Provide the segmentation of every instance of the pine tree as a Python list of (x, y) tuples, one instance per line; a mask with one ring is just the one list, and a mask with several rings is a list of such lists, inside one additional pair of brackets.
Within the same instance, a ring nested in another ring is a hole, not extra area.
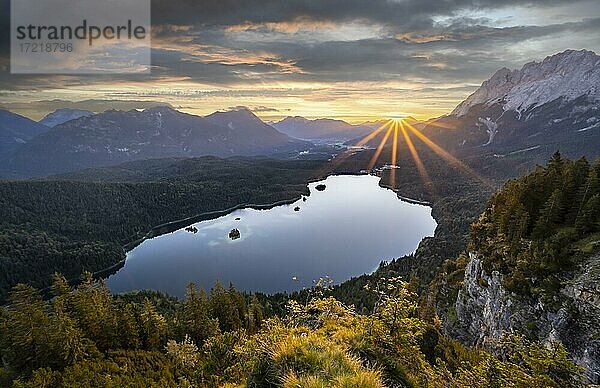
[(248, 324), (247, 329), (250, 334), (255, 333), (259, 330), (262, 325), (263, 318), (263, 314), (262, 307), (256, 295), (252, 295), (250, 305), (248, 311)]
[(69, 315), (65, 307), (65, 300), (57, 297), (53, 302), (53, 307), (52, 318), (50, 327), (51, 339), (51, 348), (54, 355), (50, 365), (56, 368), (60, 369), (72, 364), (82, 359), (85, 354), (89, 353), (90, 345), (85, 342), (81, 330), (78, 328), (76, 320)]
[(600, 230), (600, 194), (595, 194), (586, 204), (581, 212), (576, 225), (578, 229), (584, 233), (588, 233), (593, 232)]
[(166, 340), (167, 326), (166, 321), (163, 316), (156, 312), (151, 302), (146, 298), (144, 301), (141, 316), (141, 325), (144, 342), (144, 347), (149, 350), (157, 350), (162, 348)]
[(574, 202), (575, 207), (574, 214), (572, 218), (575, 222), (577, 222), (585, 205), (587, 201), (595, 195), (600, 193), (600, 182), (598, 178), (597, 172), (595, 170), (591, 170), (584, 184), (580, 187)]
[(556, 186), (561, 183), (561, 180), (565, 166), (565, 161), (562, 157), (559, 151), (556, 151), (553, 155), (547, 166), (546, 170), (554, 185)]
[(554, 232), (556, 227), (561, 223), (564, 215), (563, 194), (561, 190), (557, 188), (553, 192), (549, 199), (546, 201), (539, 214), (534, 231), (534, 238), (542, 238), (550, 235)]
[(245, 298), (243, 294), (237, 291), (232, 283), (230, 283), (229, 290), (229, 295), (232, 302), (234, 306), (237, 310), (239, 318), (241, 323), (241, 327), (247, 327), (247, 309), (246, 302)]
[(186, 287), (186, 297), (183, 306), (183, 311), (180, 318), (183, 332), (190, 337), (193, 342), (199, 346), (202, 346), (206, 340), (217, 333), (219, 329), (218, 325), (218, 321), (210, 316), (210, 310), (209, 303), (206, 297), (204, 290), (197, 291), (195, 284), (191, 283)]
[(135, 305), (131, 303), (129, 303), (119, 309), (118, 320), (118, 324), (119, 330), (118, 330), (121, 347), (125, 349), (137, 349), (141, 347), (140, 333), (139, 332), (137, 317), (137, 313)]
[(233, 331), (241, 328), (241, 322), (238, 311), (231, 299), (229, 293), (224, 288), (221, 283), (217, 281), (215, 285), (211, 290), (210, 297), (210, 307), (212, 316), (218, 319), (220, 329), (223, 332)]
[(95, 342), (99, 349), (104, 350), (110, 349), (113, 345), (117, 337), (117, 318), (111, 293), (103, 281), (95, 282), (89, 272), (82, 275), (82, 281), (75, 295), (73, 303), (74, 303), (75, 315), (85, 336)]
[(66, 302), (70, 302), (72, 295), (72, 290), (66, 278), (61, 274), (55, 272), (52, 277), (52, 283), (51, 287), (52, 295), (56, 298), (62, 299), (66, 301)]
[(9, 366), (15, 370), (29, 372), (38, 368), (48, 365), (51, 359), (51, 338), (49, 330), (50, 320), (44, 309), (44, 305), (39, 291), (28, 285), (20, 284), (14, 287), (8, 298), (8, 303), (2, 324), (3, 336), (2, 353)]

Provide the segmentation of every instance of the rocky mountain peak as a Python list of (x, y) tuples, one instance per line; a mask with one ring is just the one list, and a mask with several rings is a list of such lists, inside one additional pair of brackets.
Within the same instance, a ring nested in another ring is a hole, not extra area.
[(467, 114), (471, 107), (481, 104), (491, 106), (497, 103), (502, 104), (505, 110), (523, 111), (534, 106), (540, 106), (560, 98), (569, 101), (585, 95), (590, 99), (594, 101), (600, 100), (600, 57), (591, 51), (583, 50), (569, 50), (547, 57), (541, 62), (531, 62), (524, 65), (520, 70), (500, 69), (478, 89), (464, 101), (456, 107), (452, 114), (459, 117)]

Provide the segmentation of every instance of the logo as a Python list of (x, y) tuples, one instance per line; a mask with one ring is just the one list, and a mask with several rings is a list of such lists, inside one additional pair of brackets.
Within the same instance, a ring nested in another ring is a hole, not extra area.
[(150, 0), (11, 0), (11, 74), (86, 74), (109, 73), (150, 73), (151, 39), (150, 10)]

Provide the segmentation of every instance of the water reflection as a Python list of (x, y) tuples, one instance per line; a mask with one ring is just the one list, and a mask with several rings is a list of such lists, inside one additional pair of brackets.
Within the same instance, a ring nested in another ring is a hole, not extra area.
[[(217, 279), (226, 284), (232, 281), (238, 289), (268, 292), (299, 289), (312, 283), (312, 279), (327, 275), (340, 282), (361, 274), (373, 271), (382, 260), (389, 260), (413, 252), (423, 237), (432, 235), (436, 225), (429, 207), (400, 201), (394, 192), (378, 186), (379, 177), (366, 176), (331, 176), (323, 181), (310, 184), (311, 195), (305, 200), (267, 210), (241, 209), (219, 218), (194, 224), (188, 231), (183, 229), (145, 241), (130, 252), (123, 268), (106, 281), (114, 293), (140, 289), (157, 289), (180, 297), (187, 283), (192, 281), (205, 288), (210, 288)], [(232, 239), (228, 235), (235, 229), (239, 231), (239, 238)], [(325, 184), (326, 190), (316, 191), (316, 185)]]

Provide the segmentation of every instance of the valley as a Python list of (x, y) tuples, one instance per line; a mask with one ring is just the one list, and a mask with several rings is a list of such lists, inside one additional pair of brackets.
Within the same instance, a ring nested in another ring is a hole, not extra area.
[[(103, 377), (112, 369), (125, 387), (141, 375), (149, 381), (183, 381), (202, 386), (251, 383), (262, 387), (274, 378), (300, 387), (312, 378), (326, 386), (330, 381), (324, 366), (337, 359), (341, 378), (361, 378), (359, 386), (435, 386), (451, 381), (454, 386), (576, 386), (600, 382), (598, 263), (600, 223), (600, 133), (598, 129), (600, 57), (589, 50), (567, 50), (516, 70), (500, 69), (449, 114), (423, 121), (408, 117), (351, 124), (340, 120), (291, 116), (267, 123), (248, 108), (237, 107), (202, 116), (186, 113), (168, 106), (105, 112), (59, 110), (38, 122), (0, 111), (0, 162), (0, 246), (0, 326), (0, 350), (8, 363), (0, 368), (0, 383), (22, 377), (34, 386), (45, 379), (60, 383), (83, 379), (81, 370)], [(280, 361), (305, 357), (320, 371), (313, 376), (293, 374), (302, 367)], [(37, 317), (31, 337), (20, 338), (29, 316)], [(166, 375), (138, 371), (146, 365), (164, 369)], [(46, 354), (36, 350), (39, 342), (48, 345)], [(121, 368), (125, 362), (134, 365), (133, 372)]]

